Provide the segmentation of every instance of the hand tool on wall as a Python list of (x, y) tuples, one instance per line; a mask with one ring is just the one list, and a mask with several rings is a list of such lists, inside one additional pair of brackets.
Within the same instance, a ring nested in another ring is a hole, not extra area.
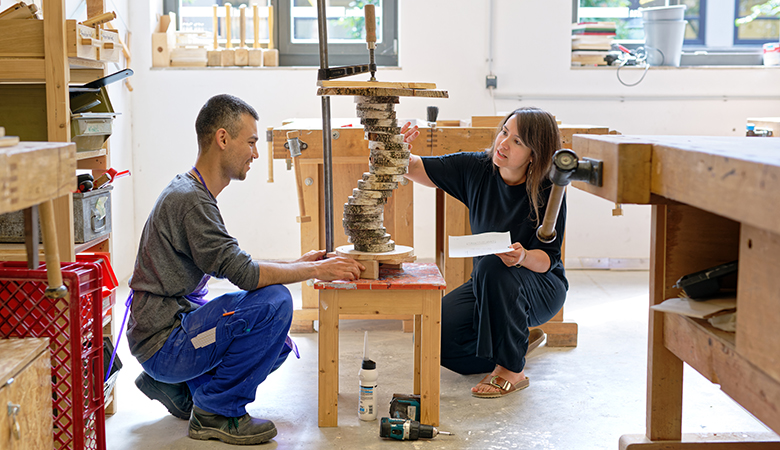
[(226, 43), (225, 48), (220, 53), (220, 66), (235, 66), (235, 51), (232, 47), (232, 6), (229, 2), (224, 4), (225, 10), (225, 33)]
[(268, 176), (267, 183), (274, 183), (273, 172), (273, 127), (267, 127), (266, 137), (267, 143), (267, 152), (268, 172)]
[(239, 8), (239, 42), (238, 47), (235, 51), (235, 66), (247, 66), (249, 62), (249, 50), (247, 49), (245, 44), (246, 40), (246, 5), (241, 4)]
[(369, 69), (371, 74), (370, 81), (376, 81), (375, 75), (376, 69), (375, 59), (376, 37), (376, 28), (375, 5), (371, 4), (366, 4), (364, 8), (364, 15), (367, 47), (369, 52)]
[(380, 437), (401, 440), (431, 439), (435, 437), (439, 434), (448, 435), (453, 434), (445, 431), (440, 431), (435, 427), (428, 425), (422, 424), (418, 421), (389, 418), (386, 417), (381, 419), (380, 428)]
[(269, 43), (267, 49), (263, 53), (263, 65), (266, 66), (274, 67), (279, 65), (279, 50), (275, 49), (274, 32), (274, 27), (275, 23), (274, 18), (274, 10), (269, 0), (268, 13), (268, 21)]
[(555, 226), (562, 202), (566, 186), (572, 181), (583, 181), (596, 186), (602, 186), (602, 161), (589, 158), (579, 161), (576, 154), (572, 150), (566, 149), (560, 149), (554, 155), (550, 177), (553, 183), (542, 224), (538, 228), (536, 234), (538, 239), (545, 243), (553, 242), (556, 238)]
[(258, 5), (256, 3), (252, 5), (253, 11), (253, 45), (248, 51), (248, 66), (263, 66), (263, 50), (260, 45), (259, 38), (259, 26), (260, 22)]
[(300, 161), (301, 150), (305, 149), (299, 139), (300, 133), (299, 131), (291, 131), (287, 133), (287, 146), (289, 149), (291, 156), (295, 161), (294, 164), (297, 190), (299, 210), (300, 215), (296, 218), (298, 223), (311, 222), (311, 217), (306, 215), (305, 208), (302, 183), (303, 183), (300, 165)]

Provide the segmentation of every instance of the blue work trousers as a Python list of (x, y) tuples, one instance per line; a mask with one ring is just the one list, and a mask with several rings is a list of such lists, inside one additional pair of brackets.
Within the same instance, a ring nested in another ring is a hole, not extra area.
[(442, 366), (461, 374), (491, 373), (497, 364), (513, 372), (521, 372), (525, 366), (525, 357), (529, 343), (529, 327), (541, 325), (553, 317), (563, 306), (566, 296), (567, 287), (563, 280), (551, 273), (536, 273), (526, 268), (508, 267), (495, 254), (476, 259), (471, 279), (442, 298), (441, 351)]
[(255, 400), (257, 386), (286, 360), (291, 348), (284, 344), (292, 319), (292, 297), (285, 286), (273, 285), (252, 291), (240, 291), (223, 295), (184, 315), (180, 326), (174, 329), (162, 348), (142, 365), (145, 371), (156, 380), (168, 383), (187, 382), (193, 397), (193, 403), (205, 411), (229, 417), (239, 417), (246, 414), (246, 405)]

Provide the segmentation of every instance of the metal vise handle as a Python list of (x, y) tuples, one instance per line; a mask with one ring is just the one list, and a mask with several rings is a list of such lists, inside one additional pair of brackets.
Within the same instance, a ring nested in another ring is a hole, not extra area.
[(572, 150), (566, 149), (560, 149), (554, 155), (550, 177), (553, 183), (550, 193), (544, 218), (536, 233), (538, 239), (544, 243), (551, 243), (557, 238), (555, 228), (566, 187), (571, 181), (584, 181), (597, 186), (602, 186), (602, 161), (586, 158), (582, 161), (578, 161), (577, 155)]

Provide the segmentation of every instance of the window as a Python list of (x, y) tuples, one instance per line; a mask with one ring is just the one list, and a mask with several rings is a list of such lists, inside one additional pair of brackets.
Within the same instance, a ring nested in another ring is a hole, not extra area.
[[(623, 40), (644, 40), (644, 33), (642, 23), (642, 16), (639, 9), (666, 5), (666, 0), (574, 0), (573, 17), (574, 22), (587, 22), (612, 21), (617, 24), (616, 39)], [(684, 19), (688, 21), (685, 34), (685, 44), (703, 44), (705, 33), (704, 27), (706, 24), (701, 20), (707, 0), (671, 0), (668, 4), (683, 4), (687, 5)]]
[[(758, 12), (762, 12), (749, 22), (740, 25), (735, 27), (734, 36), (734, 45), (758, 45), (769, 42), (777, 42), (780, 35), (780, 20), (777, 16), (780, 12), (780, 2), (774, 2), (774, 8), (772, 8), (771, 3), (764, 0), (736, 0), (736, 11), (735, 15), (738, 20), (750, 15), (753, 7), (759, 8), (766, 3), (767, 7), (761, 8)], [(770, 13), (774, 12), (774, 16), (764, 13), (766, 12)]]
[[(724, 50), (748, 46), (757, 47), (766, 42), (777, 42), (780, 35), (780, 20), (777, 16), (780, 12), (780, 2), (764, 0), (573, 0), (573, 21), (614, 21), (618, 24), (616, 39), (633, 40), (644, 40), (640, 8), (657, 6), (683, 4), (687, 5), (685, 18), (688, 22), (685, 35), (685, 47), (689, 50)], [(775, 4), (774, 15), (764, 13), (748, 23), (736, 26), (734, 20), (750, 15), (751, 7), (766, 3)]]
[[(375, 52), (376, 63), (380, 66), (398, 66), (397, 37), (397, 0), (328, 0), (326, 9), (328, 28), (328, 62), (331, 67), (342, 65), (368, 64), (368, 51), (366, 46), (363, 7), (369, 3), (376, 5), (377, 31), (377, 46)], [(260, 0), (258, 9), (259, 23), (259, 42), (265, 47), (269, 44), (268, 7), (270, 2), (273, 6), (273, 23), (277, 24), (274, 36), (275, 47), (280, 50), (280, 66), (319, 66), (317, 9), (315, 0)], [(240, 5), (246, 5), (246, 29), (247, 45), (252, 46), (254, 36), (253, 1), (232, 0), (164, 0), (164, 11), (176, 13), (179, 31), (193, 32), (194, 39), (204, 39), (209, 49), (213, 43), (213, 5), (217, 5), (219, 44), (224, 47), (226, 41), (225, 30), (226, 3), (231, 3), (231, 41), (235, 47), (240, 39), (239, 23)], [(198, 32), (204, 32), (206, 36), (198, 36)]]

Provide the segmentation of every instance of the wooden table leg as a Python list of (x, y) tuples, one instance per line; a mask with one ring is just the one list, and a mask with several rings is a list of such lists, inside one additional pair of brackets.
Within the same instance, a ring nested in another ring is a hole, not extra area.
[(422, 324), (421, 375), (421, 423), (439, 427), (440, 399), (440, 354), (441, 336), (440, 332), (441, 320), (441, 291), (421, 291), (423, 304)]
[(319, 349), (318, 404), (318, 423), (320, 427), (334, 427), (338, 425), (339, 351), (339, 335), (338, 292), (333, 290), (320, 290), (319, 295)]
[(413, 393), (420, 396), (421, 388), (421, 336), (421, 322), (422, 316), (418, 314), (414, 316), (414, 337), (413, 335), (414, 343), (414, 376)]

